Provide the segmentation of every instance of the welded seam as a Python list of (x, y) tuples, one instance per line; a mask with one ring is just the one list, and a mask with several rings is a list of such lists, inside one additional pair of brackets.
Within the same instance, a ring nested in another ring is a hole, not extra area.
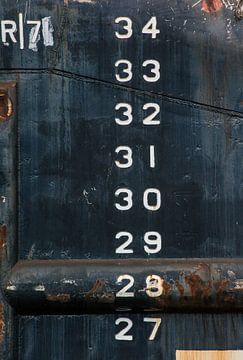
[(64, 6), (63, 4), (60, 20), (60, 26), (58, 30), (57, 39), (55, 47), (51, 50), (51, 56), (50, 63), (51, 67), (55, 67), (58, 61), (58, 56), (59, 52), (62, 42), (65, 30), (68, 20), (68, 2), (64, 1)]
[(0, 69), (0, 74), (41, 74), (54, 75), (85, 82), (85, 83), (100, 84), (104, 86), (118, 89), (122, 91), (139, 93), (138, 94), (142, 96), (146, 95), (153, 98), (159, 98), (164, 101), (197, 109), (227, 115), (231, 117), (243, 117), (243, 112), (219, 107), (212, 105), (202, 103), (195, 101), (174, 96), (159, 92), (142, 90), (138, 88), (130, 86), (118, 84), (106, 80), (102, 80), (95, 78), (87, 76), (77, 74), (63, 70), (52, 68), (54, 69), (44, 68), (42, 69)]

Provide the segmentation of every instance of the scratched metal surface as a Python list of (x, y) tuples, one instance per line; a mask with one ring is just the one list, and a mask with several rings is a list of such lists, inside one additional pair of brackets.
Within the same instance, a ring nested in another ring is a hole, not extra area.
[[(242, 347), (242, 315), (230, 314), (221, 315), (197, 314), (162, 314), (162, 320), (163, 326), (154, 342), (144, 340), (150, 335), (150, 323), (144, 326), (141, 315), (123, 313), (124, 316), (129, 316), (134, 322), (133, 332), (134, 341), (125, 344), (114, 342), (114, 334), (116, 330), (114, 324), (117, 315), (95, 315), (75, 317), (38, 317), (34, 319), (30, 317), (22, 317), (19, 325), (21, 353), (19, 359), (24, 360), (29, 359), (76, 360), (85, 359), (100, 360), (107, 359), (112, 360), (135, 359), (138, 355), (140, 359), (153, 360), (175, 360), (176, 350), (220, 350), (236, 350)], [(34, 339), (32, 343), (29, 338)]]
[[(1, 247), (5, 249), (4, 237), (9, 251), (2, 251), (2, 278), (16, 260), (63, 259), (182, 258), (243, 257), (242, 237), (243, 233), (242, 205), (243, 189), (243, 130), (242, 47), (243, 21), (236, 20), (230, 1), (159, 0), (89, 0), (27, 0), (0, 0), (0, 20), (19, 20), (18, 14), (22, 12), (24, 20), (24, 48), (20, 50), (19, 27), (16, 33), (17, 44), (0, 44), (0, 81), (13, 80), (17, 82), (14, 136), (18, 137), (18, 147), (11, 143), (10, 150), (14, 159), (17, 151), (15, 180), (8, 178), (9, 164), (4, 156), (1, 162), (1, 191), (5, 191), (6, 183), (18, 180), (17, 195), (9, 194), (17, 202), (6, 209), (1, 202), (1, 224), (10, 228), (6, 240), (5, 227), (1, 230)], [(143, 324), (147, 313), (125, 313), (73, 316), (13, 316), (5, 301), (1, 299), (0, 318), (1, 358), (9, 360), (48, 360), (91, 359), (104, 360), (141, 358), (155, 360), (163, 359), (175, 360), (175, 350), (206, 350), (243, 349), (243, 326), (241, 314), (148, 314), (163, 319), (155, 341), (148, 341), (148, 324)], [(34, 50), (30, 50), (28, 20), (50, 18), (53, 26), (53, 46), (46, 46), (42, 35)], [(114, 210), (114, 191), (121, 186), (134, 190), (134, 208), (126, 215)], [(150, 186), (160, 188), (162, 195), (162, 206), (156, 215), (145, 212), (141, 202), (143, 191)], [(150, 226), (162, 234), (163, 247), (160, 254), (147, 256), (144, 251), (142, 237)], [(114, 106), (120, 101), (132, 102), (135, 114), (133, 124), (129, 127), (116, 127)], [(156, 84), (144, 84), (141, 71), (143, 60), (151, 57), (161, 61), (161, 78)], [(114, 77), (114, 63), (121, 58), (129, 58), (134, 66), (134, 79), (126, 85), (119, 84)], [(134, 166), (121, 172), (114, 165), (114, 149), (125, 144), (134, 149)], [(121, 230), (121, 226), (134, 234), (134, 254), (115, 255), (117, 243), (113, 236)], [(161, 105), (160, 128), (144, 127), (141, 122), (144, 115), (142, 108), (146, 102), (155, 102)], [(117, 16), (130, 16), (135, 25), (133, 38), (118, 42), (113, 33), (119, 29), (113, 22)], [(128, 342), (114, 340), (118, 329), (115, 322), (118, 317), (127, 317), (133, 320), (133, 340)], [(153, 42), (141, 35), (141, 27), (153, 15), (157, 16), (161, 35)], [(149, 143), (154, 143), (159, 156), (155, 169), (147, 169)], [(1, 129), (0, 144), (6, 156), (5, 133), (12, 139), (5, 122)], [(13, 223), (18, 225), (18, 237), (12, 231)], [(3, 306), (7, 310), (3, 317)]]

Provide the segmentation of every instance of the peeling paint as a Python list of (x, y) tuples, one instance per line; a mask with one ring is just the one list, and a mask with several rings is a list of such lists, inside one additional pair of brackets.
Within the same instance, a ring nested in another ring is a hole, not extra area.
[(2, 203), (6, 203), (6, 196), (1, 196), (0, 198)]
[(44, 42), (45, 47), (52, 46), (54, 45), (54, 40), (53, 35), (54, 29), (51, 21), (51, 17), (50, 16), (42, 19), (42, 31)]
[(5, 288), (9, 291), (16, 291), (17, 289), (15, 285), (9, 285)]
[(89, 3), (93, 4), (97, 2), (94, 0), (64, 0), (65, 3), (73, 3), (71, 2), (75, 3), (73, 2), (80, 3)]
[(36, 291), (43, 291), (44, 293), (45, 289), (45, 286), (41, 285), (37, 285), (39, 286), (35, 286), (34, 289)]
[(64, 279), (61, 281), (65, 284), (69, 284), (77, 286), (77, 284), (75, 280)]
[(85, 188), (83, 191), (83, 194), (85, 198), (88, 205), (92, 205), (92, 201), (91, 203), (88, 198), (88, 194), (89, 194)]
[(243, 279), (236, 279), (234, 283), (235, 285), (234, 289), (239, 290), (243, 290)]
[(235, 6), (235, 2), (234, 1), (226, 0), (222, 0), (222, 2), (227, 9), (234, 10)]

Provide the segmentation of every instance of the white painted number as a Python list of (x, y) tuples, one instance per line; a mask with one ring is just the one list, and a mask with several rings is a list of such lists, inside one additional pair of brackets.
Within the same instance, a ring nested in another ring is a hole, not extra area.
[[(161, 251), (162, 245), (162, 241), (161, 236), (158, 232), (152, 231), (148, 232), (146, 232), (144, 236), (144, 241), (146, 245), (144, 245), (144, 250), (148, 255), (153, 254), (155, 254)], [(115, 238), (118, 240), (122, 238), (123, 238), (127, 239), (118, 247), (117, 247), (115, 252), (118, 254), (133, 254), (134, 250), (127, 247), (132, 244), (133, 240), (133, 236), (130, 232), (123, 231), (116, 234)]]
[(29, 49), (34, 51), (38, 51), (38, 49), (37, 45), (40, 40), (40, 35), (41, 21), (27, 21), (27, 24), (30, 25), (35, 25), (31, 28), (29, 36)]
[(156, 335), (161, 324), (161, 318), (150, 318), (146, 317), (145, 319), (144, 317), (144, 322), (153, 323), (154, 323), (154, 326), (152, 331), (149, 337), (150, 342), (151, 341), (155, 339)]
[(118, 33), (120, 32), (115, 32), (116, 37), (120, 39), (127, 39), (131, 37), (133, 33), (132, 26), (132, 22), (130, 18), (126, 17), (119, 17), (115, 19), (115, 23), (118, 24), (121, 22), (126, 24), (124, 26), (123, 24), (123, 29), (127, 32), (123, 34)]
[[(127, 325), (115, 335), (115, 339), (121, 341), (132, 341), (133, 339), (133, 335), (128, 335), (129, 330), (131, 330), (133, 326), (133, 323), (131, 319), (125, 317), (121, 317), (117, 319), (116, 318), (115, 325), (119, 326), (121, 323), (125, 323)], [(155, 340), (156, 336), (161, 325), (161, 318), (155, 318), (145, 317), (143, 320), (144, 323), (150, 323), (154, 324), (152, 331), (149, 336), (148, 340), (151, 341)]]
[(131, 289), (134, 284), (134, 278), (130, 275), (127, 274), (119, 276), (116, 283), (118, 284), (124, 282), (122, 281), (127, 280), (129, 281), (127, 285), (124, 286), (121, 290), (116, 293), (116, 297), (134, 297), (134, 292), (128, 292), (127, 290)]
[(163, 281), (160, 276), (156, 275), (149, 275), (146, 279), (146, 294), (150, 297), (158, 297), (162, 295), (163, 293)]
[[(115, 74), (117, 81), (122, 82), (127, 82), (131, 80), (133, 75), (132, 72), (132, 64), (130, 61), (123, 59), (122, 60), (118, 60), (115, 64), (115, 66), (117, 69), (117, 73)], [(123, 74), (122, 75), (121, 77), (119, 73)], [(154, 72), (154, 70), (151, 70), (151, 72)], [(124, 75), (125, 73), (125, 77)]]
[(154, 16), (149, 20), (143, 28), (142, 31), (142, 33), (146, 34), (150, 34), (154, 40), (160, 32), (159, 28), (158, 30), (157, 27), (157, 18)]
[[(143, 197), (143, 201), (144, 207), (148, 210), (152, 211), (156, 211), (160, 209), (161, 205), (161, 194), (159, 190), (154, 188), (150, 188), (145, 190)], [(130, 190), (126, 188), (121, 188), (117, 190), (116, 189), (115, 196), (118, 197), (122, 194), (123, 194), (123, 196), (122, 200), (127, 204), (122, 205), (119, 203), (115, 202), (115, 207), (119, 210), (123, 211), (131, 209), (133, 205), (133, 199), (132, 201), (133, 196), (133, 192)], [(149, 202), (149, 199), (151, 195), (155, 195), (155, 199), (154, 204), (151, 204), (151, 199)], [(126, 196), (124, 196), (125, 193)]]
[[(115, 120), (117, 124), (122, 126), (125, 125), (129, 125), (132, 123), (133, 119), (132, 110), (133, 110), (131, 105), (127, 103), (119, 103), (115, 106), (115, 110), (117, 111), (121, 109), (122, 109), (122, 115), (126, 118), (122, 119), (116, 117)], [(153, 110), (152, 113), (143, 119), (143, 124), (146, 125), (159, 125), (160, 123), (160, 119), (155, 117), (160, 113), (160, 108), (159, 104), (155, 103), (147, 103), (143, 105), (143, 110)]]
[(127, 125), (131, 124), (132, 120), (133, 120), (132, 111), (132, 106), (130, 104), (124, 103), (118, 103), (115, 108), (115, 110), (121, 110), (119, 109), (123, 108), (127, 110), (123, 111), (123, 116), (124, 116), (127, 118), (123, 120), (119, 118), (115, 118), (116, 123), (119, 125)]
[[(128, 17), (119, 17), (115, 19), (115, 23), (118, 24), (122, 23), (123, 31), (125, 32), (121, 33), (117, 31), (116, 30), (115, 34), (118, 39), (126, 39), (130, 38), (133, 34), (133, 25), (132, 20)], [(157, 19), (154, 15), (144, 26), (141, 33), (151, 35), (152, 39), (156, 39), (158, 33), (160, 35), (160, 31), (157, 27)]]
[(133, 339), (133, 335), (127, 335), (127, 334), (132, 327), (133, 326), (133, 322), (128, 318), (122, 317), (116, 320), (115, 324), (118, 325), (121, 323), (125, 323), (127, 324), (125, 328), (120, 331), (115, 335), (115, 339), (117, 340), (124, 341), (132, 341)]
[[(118, 82), (128, 82), (132, 79), (133, 75), (132, 70), (132, 64), (129, 60), (123, 59), (116, 61), (115, 66), (117, 69), (117, 71), (115, 75)], [(144, 74), (143, 77), (145, 81), (150, 82), (157, 82), (160, 78), (160, 63), (156, 60), (154, 60), (150, 59), (152, 60), (147, 60), (143, 62), (142, 66), (146, 68), (151, 67), (150, 71), (152, 75), (149, 76)]]
[(27, 24), (30, 25), (34, 25), (32, 29), (34, 30), (31, 33), (30, 42), (35, 43), (36, 43), (38, 38), (41, 26), (41, 21), (29, 21), (28, 19)]
[[(158, 297), (162, 295), (163, 293), (163, 283), (164, 281), (160, 276), (156, 275), (148, 275), (146, 279), (146, 287), (145, 291), (148, 296), (151, 297)], [(120, 275), (117, 279), (116, 284), (121, 284), (124, 280), (128, 280), (128, 283), (120, 290), (116, 293), (116, 297), (135, 297), (134, 292), (128, 291), (128, 290), (132, 288), (134, 284), (134, 280), (133, 276), (126, 274), (122, 275)]]
[(133, 253), (133, 251), (134, 250), (126, 248), (133, 242), (133, 237), (131, 233), (122, 231), (124, 232), (118, 232), (120, 233), (116, 234), (116, 239), (120, 239), (122, 237), (126, 237), (127, 239), (124, 243), (117, 248), (116, 249), (116, 253), (121, 254)]
[(126, 162), (121, 163), (120, 161), (116, 160), (115, 163), (117, 167), (122, 168), (127, 168), (131, 167), (133, 163), (132, 154), (132, 149), (130, 147), (126, 146), (119, 146), (115, 151), (118, 155), (121, 152), (127, 152), (122, 156), (123, 160), (126, 160)]
[(147, 60), (142, 63), (143, 67), (150, 67), (152, 64), (151, 73), (155, 75), (153, 76), (143, 75), (144, 80), (148, 82), (157, 82), (160, 78), (160, 63), (156, 60), (154, 60), (150, 59), (152, 60)]
[(143, 110), (147, 110), (151, 108), (155, 110), (150, 115), (143, 119), (143, 124), (146, 125), (158, 125), (160, 124), (160, 120), (155, 118), (160, 112), (160, 106), (156, 103), (147, 103), (143, 106)]
[[(119, 197), (120, 194), (123, 194), (123, 201), (126, 202), (126, 205), (122, 205), (118, 203), (115, 203), (115, 207), (119, 210), (124, 211), (131, 209), (133, 205), (133, 201), (132, 200), (133, 194), (131, 190), (124, 188), (120, 188), (115, 192), (115, 196), (118, 197)], [(128, 196), (124, 196), (125, 193)]]
[(150, 155), (150, 166), (151, 168), (155, 168), (155, 147), (154, 145), (150, 145), (149, 149)]
[[(150, 254), (154, 254), (159, 252), (160, 251), (162, 247), (162, 243), (161, 236), (158, 232), (150, 231), (151, 232), (146, 232), (144, 236), (144, 240), (146, 244), (144, 247), (145, 252), (150, 255)], [(146, 246), (148, 245), (150, 245), (154, 248), (149, 247), (151, 246)]]
[[(145, 190), (143, 198), (144, 206), (147, 210), (156, 211), (160, 209), (161, 205), (161, 194), (159, 190), (158, 189), (150, 188)], [(149, 198), (151, 194), (154, 194), (156, 199), (154, 204), (149, 204)]]

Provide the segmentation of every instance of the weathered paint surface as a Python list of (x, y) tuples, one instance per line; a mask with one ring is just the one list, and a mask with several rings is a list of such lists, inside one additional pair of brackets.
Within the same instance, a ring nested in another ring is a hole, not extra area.
[[(238, 351), (243, 348), (243, 320), (241, 312), (243, 276), (237, 258), (243, 256), (242, 189), (243, 129), (242, 51), (243, 23), (237, 19), (241, 17), (241, 3), (225, 0), (196, 1), (182, 0), (98, 0), (94, 1), (50, 0), (0, 0), (0, 75), (2, 83), (7, 80), (17, 82), (16, 97), (14, 88), (0, 86), (0, 150), (0, 200), (2, 259), (1, 282), (6, 296), (2, 301), (5, 311), (1, 357), (5, 360), (133, 360), (139, 356), (142, 360), (176, 360), (176, 350)], [(132, 190), (133, 207), (127, 212), (120, 212), (114, 204), (125, 205), (115, 194), (119, 188)], [(114, 66), (122, 58), (132, 63), (132, 79), (126, 83), (119, 81), (120, 70)], [(144, 81), (151, 71), (143, 65), (146, 60), (153, 60), (160, 64), (159, 80), (155, 82)], [(132, 35), (126, 39), (117, 38), (116, 33), (124, 35), (123, 24), (115, 21), (118, 17), (129, 17), (132, 22)], [(157, 16), (157, 27), (160, 31), (156, 38), (141, 31), (152, 16)], [(127, 168), (118, 168), (117, 163), (124, 163), (124, 153), (115, 150), (122, 146), (131, 148), (133, 165)], [(125, 126), (118, 124), (127, 120), (122, 108), (115, 109), (120, 102), (132, 106), (132, 122)], [(148, 104), (158, 104), (160, 111), (154, 118), (158, 126), (147, 126), (144, 122), (155, 108), (147, 108)], [(153, 205), (154, 191), (149, 199), (145, 196), (148, 189), (160, 191), (160, 207)], [(67, 264), (75, 259), (82, 262), (77, 271)], [(6, 299), (18, 310), (31, 316), (12, 313)], [(123, 231), (129, 232), (133, 239), (116, 236)], [(40, 261), (52, 262), (52, 266), (40, 269)], [(201, 258), (208, 258), (207, 265), (200, 269)], [(159, 233), (161, 237), (147, 237), (149, 231)], [(15, 30), (7, 34), (4, 21)], [(126, 297), (116, 296), (123, 289)], [(187, 308), (191, 313), (176, 313)], [(177, 258), (180, 266), (173, 264), (173, 258)], [(163, 260), (171, 265), (164, 269)], [(200, 258), (190, 264), (189, 258)], [(118, 253), (123, 246), (128, 252)], [(60, 259), (65, 263), (55, 266)], [(36, 260), (38, 266), (32, 271)]]

